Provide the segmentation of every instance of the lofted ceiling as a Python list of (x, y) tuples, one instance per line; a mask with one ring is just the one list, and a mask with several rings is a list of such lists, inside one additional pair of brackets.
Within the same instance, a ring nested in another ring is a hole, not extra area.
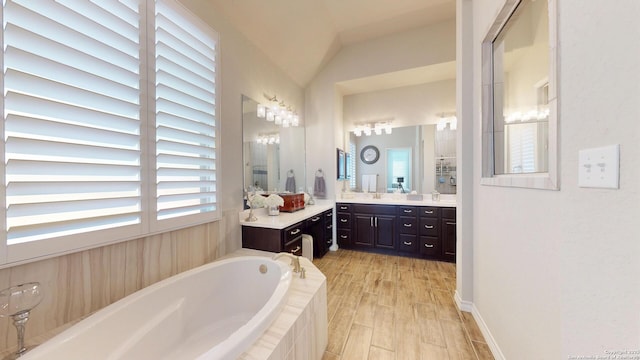
[[(391, 34), (421, 27), (455, 18), (455, 0), (250, 0), (208, 0), (246, 37), (262, 51), (300, 86), (304, 88), (316, 74), (343, 46)], [(380, 87), (385, 77), (374, 79), (375, 86)], [(361, 83), (343, 86), (355, 86), (361, 89), (367, 84)], [(401, 80), (388, 79), (397, 86)], [(415, 80), (415, 76), (405, 76), (405, 78)], [(356, 91), (352, 88), (348, 91)]]

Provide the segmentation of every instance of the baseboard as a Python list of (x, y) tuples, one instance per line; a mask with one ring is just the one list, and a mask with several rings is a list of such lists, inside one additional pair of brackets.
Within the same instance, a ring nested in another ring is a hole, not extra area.
[[(504, 360), (506, 359), (504, 355), (500, 349), (491, 333), (475, 305), (471, 301), (471, 313), (475, 320), (483, 336), (493, 355), (496, 360)], [(457, 291), (456, 294), (457, 297)]]
[(454, 300), (459, 310), (467, 312), (472, 312), (473, 310), (473, 303), (468, 301), (463, 301), (460, 297), (458, 291), (456, 290), (454, 294)]

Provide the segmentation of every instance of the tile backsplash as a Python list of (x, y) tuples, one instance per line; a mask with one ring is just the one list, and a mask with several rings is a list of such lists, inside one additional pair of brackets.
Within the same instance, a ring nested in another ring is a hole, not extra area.
[[(212, 261), (221, 256), (220, 235), (220, 223), (219, 221), (70, 254), (4, 269), (0, 269), (0, 289), (30, 281), (37, 281), (42, 284), (45, 297), (40, 305), (33, 310), (26, 328), (26, 344), (32, 338), (87, 315), (108, 305), (144, 287), (176, 274)], [(16, 346), (16, 331), (10, 319), (0, 317), (0, 352)]]

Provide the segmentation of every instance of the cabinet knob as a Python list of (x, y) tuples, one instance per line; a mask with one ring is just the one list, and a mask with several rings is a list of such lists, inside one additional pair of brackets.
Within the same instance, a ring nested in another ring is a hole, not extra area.
[(425, 247), (428, 248), (432, 248), (436, 245), (425, 244)]

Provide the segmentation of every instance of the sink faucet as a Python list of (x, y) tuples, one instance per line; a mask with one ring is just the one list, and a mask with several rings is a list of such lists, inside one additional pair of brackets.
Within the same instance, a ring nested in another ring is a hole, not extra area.
[[(286, 252), (280, 252), (282, 253), (275, 254), (272, 258), (274, 261), (282, 257), (287, 257), (291, 258), (291, 264), (293, 267), (293, 273), (297, 273), (301, 272), (301, 268), (303, 271), (305, 269), (302, 269), (299, 261), (300, 257)], [(302, 273), (301, 276), (302, 278)]]

